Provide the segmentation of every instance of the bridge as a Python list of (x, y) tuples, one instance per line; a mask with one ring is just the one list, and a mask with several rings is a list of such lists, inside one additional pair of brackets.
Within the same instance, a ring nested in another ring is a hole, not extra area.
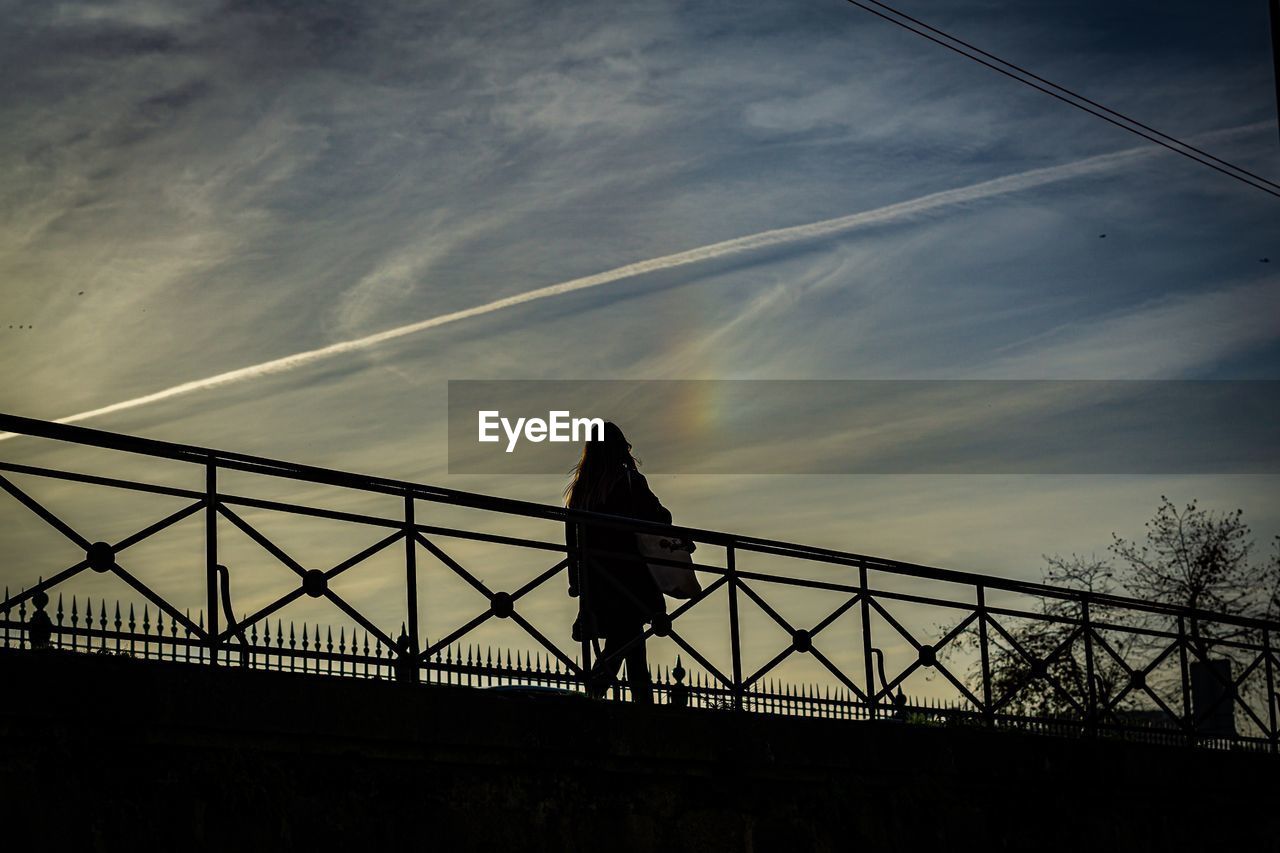
[[(563, 585), (570, 563), (593, 555), (565, 545), (565, 525), (588, 523), (680, 536), (695, 541), (703, 592), (656, 619), (643, 636), (670, 652), (655, 674), (657, 702), (743, 713), (898, 721), (1277, 753), (1276, 625), (1191, 609), (720, 531), (662, 525), (0, 414), (0, 428), (26, 438), (25, 453), (71, 448), (79, 470), (0, 460), (0, 485), (13, 500), (8, 510), (28, 513), (56, 533), (78, 558), (64, 564), (35, 565), (31, 554), (9, 555), (8, 580), (18, 565), (28, 576), (0, 601), (0, 647), (106, 653), (201, 666), (245, 668), (408, 682), (582, 692), (594, 649), (567, 640), (568, 608), (547, 623), (548, 594), (569, 608)], [(74, 527), (17, 481), (89, 489), (92, 514), (127, 505), (129, 495), (172, 500), (172, 510), (144, 520), (113, 541)], [(324, 528), (341, 528), (340, 544), (363, 538), (371, 543), (322, 568), (307, 565), (263, 530), (276, 517), (303, 522), (293, 533), (295, 543), (324, 536)], [(384, 573), (360, 607), (339, 585), (381, 555)], [(305, 602), (327, 603), (342, 625), (284, 618), (284, 611)], [(1058, 631), (1052, 649), (1029, 649), (1013, 625), (1050, 624)], [(190, 519), (166, 561), (131, 556)], [(107, 578), (121, 582), (130, 600), (77, 592), (77, 583)], [(992, 660), (997, 651), (1021, 664), (1018, 678), (995, 685)], [(482, 643), (484, 630), (500, 623), (509, 628), (505, 647)], [(457, 582), (446, 597), (428, 577), (428, 563)], [(1027, 691), (1050, 695), (1052, 712), (1028, 710)], [(235, 616), (232, 591), (255, 598), (253, 611)], [(441, 627), (432, 639), (421, 631), (426, 610)], [(491, 549), (466, 562), (457, 555), (470, 545)], [(268, 593), (254, 583), (272, 572), (278, 586)], [(151, 577), (164, 577), (177, 593), (161, 594)], [(189, 568), (176, 578), (173, 553)], [(626, 700), (627, 688), (619, 681), (611, 695)], [(112, 476), (127, 462), (133, 477)], [(446, 510), (461, 520), (446, 525)]]
[[(129, 850), (153, 837), (198, 850), (426, 844), (542, 850), (641, 850), (906, 849), (979, 840), (992, 850), (1185, 849), (1189, 844), (1266, 848), (1280, 831), (1274, 800), (1277, 745), (1274, 624), (727, 532), (657, 525), (413, 483), (2, 415), (0, 427), (27, 438), (0, 445), (0, 486), (12, 498), (4, 511), (7, 587), (0, 605), (0, 779), (0, 816), (11, 844)], [(614, 525), (693, 539), (703, 589), (645, 630), (656, 660), (654, 706), (630, 705), (624, 680), (601, 702), (582, 695), (595, 649), (567, 640), (574, 606), (565, 593), (569, 566), (593, 553), (566, 545), (566, 524)], [(1018, 638), (1036, 624), (1054, 628), (1051, 648), (1030, 647)], [(996, 679), (995, 656), (1020, 663), (1012, 678)], [(1054, 703), (1021, 702), (1028, 690)], [(347, 554), (317, 566), (317, 554)]]

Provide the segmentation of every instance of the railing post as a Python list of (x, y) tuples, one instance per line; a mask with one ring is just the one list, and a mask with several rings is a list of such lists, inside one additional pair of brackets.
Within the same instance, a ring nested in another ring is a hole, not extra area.
[(1268, 736), (1272, 753), (1280, 752), (1280, 732), (1277, 731), (1276, 697), (1274, 678), (1271, 646), (1269, 629), (1263, 628), (1263, 637), (1267, 698), (1269, 714), (1269, 722), (1270, 730)]
[(1085, 646), (1086, 681), (1087, 685), (1088, 709), (1086, 720), (1086, 726), (1090, 736), (1096, 736), (1096, 724), (1097, 697), (1094, 682), (1094, 666), (1091, 622), (1088, 595), (1084, 594), (1081, 598), (1081, 615)]
[[(417, 658), (420, 652), (416, 557), (415, 501), (412, 494), (406, 490), (405, 503), (406, 585), (408, 633), (408, 654), (412, 661), (412, 668), (409, 680), (417, 682), (420, 668)], [(409, 663), (404, 662), (405, 671), (409, 672)]]
[(1183, 727), (1189, 744), (1194, 743), (1194, 726), (1192, 717), (1191, 698), (1187, 652), (1187, 642), (1184, 617), (1180, 615), (1177, 621), (1182, 701)]
[(991, 728), (994, 724), (994, 712), (992, 706), (991, 668), (990, 664), (987, 613), (985, 597), (985, 586), (980, 584), (976, 588), (979, 628), (979, 643), (980, 647), (983, 711), (984, 722)]
[(206, 490), (205, 505), (206, 527), (206, 579), (207, 595), (206, 604), (208, 640), (210, 664), (218, 665), (219, 632), (218, 585), (217, 494), (217, 467), (215, 459), (211, 454), (206, 464)]
[(585, 527), (581, 521), (571, 520), (567, 522), (566, 530), (570, 532), (571, 543), (567, 546), (567, 555), (572, 563), (570, 567), (571, 579), (576, 585), (579, 604), (580, 646), (580, 656), (583, 691), (589, 694), (592, 688), (589, 677), (592, 669), (591, 640), (587, 635), (590, 620), (585, 618), (589, 612), (585, 607), (589, 602), (589, 572), (584, 555)]
[(738, 610), (738, 580), (736, 570), (735, 547), (731, 544), (726, 547), (726, 566), (728, 573), (728, 589), (732, 663), (733, 671), (733, 698), (734, 710), (743, 710), (743, 697), (739, 619)]
[(860, 564), (859, 570), (861, 591), (860, 602), (861, 607), (865, 686), (866, 696), (869, 704), (868, 712), (871, 719), (875, 719), (877, 715), (878, 704), (874, 679), (872, 659), (872, 638), (870, 620), (870, 610), (868, 572), (865, 563)]

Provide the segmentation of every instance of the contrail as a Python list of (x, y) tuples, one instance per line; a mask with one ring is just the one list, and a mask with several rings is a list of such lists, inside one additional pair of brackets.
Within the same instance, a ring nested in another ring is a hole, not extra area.
[[(768, 248), (848, 232), (864, 227), (895, 222), (935, 210), (1107, 171), (1121, 164), (1159, 152), (1144, 146), (1092, 157), (1067, 164), (1040, 168), (935, 193), (851, 215), (757, 233), (622, 266), (607, 271), (546, 286), (355, 339), (344, 341), (169, 387), (153, 393), (57, 419), (57, 423), (70, 424), (150, 404), (186, 394), (289, 371), (320, 360), (368, 348), (448, 324), (536, 301), (600, 286), (654, 272)], [(0, 440), (12, 438), (15, 433), (0, 433)]]

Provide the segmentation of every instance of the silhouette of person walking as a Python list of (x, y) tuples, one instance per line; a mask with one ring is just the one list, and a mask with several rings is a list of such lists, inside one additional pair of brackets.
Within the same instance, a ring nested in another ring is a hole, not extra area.
[[(565, 532), (570, 555), (570, 595), (579, 597), (579, 615), (572, 628), (575, 641), (603, 639), (605, 643), (588, 677), (588, 693), (602, 698), (625, 660), (633, 702), (653, 703), (644, 639), (638, 639), (655, 615), (666, 612), (665, 600), (640, 553), (634, 532), (625, 528), (570, 521)], [(629, 443), (615, 423), (605, 422), (603, 440), (587, 440), (565, 492), (566, 507), (669, 524), (672, 516), (656, 497), (639, 471)], [(580, 560), (574, 560), (578, 547), (626, 556), (616, 557), (583, 553)]]

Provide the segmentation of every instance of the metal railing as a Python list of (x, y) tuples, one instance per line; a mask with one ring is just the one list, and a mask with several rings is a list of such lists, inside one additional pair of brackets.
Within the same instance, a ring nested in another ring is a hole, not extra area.
[[(663, 637), (694, 670), (687, 684), (682, 665), (655, 678), (657, 701), (741, 711), (982, 726), (1278, 752), (1275, 623), (725, 532), (657, 524), (0, 414), (0, 429), (31, 437), (172, 462), (198, 470), (203, 489), (0, 460), (0, 472), (180, 499), (184, 506), (115, 541), (91, 540), (3, 475), (0, 487), (85, 555), (74, 563), (39, 571), (0, 604), (1, 645), (103, 651), (198, 663), (442, 683), (538, 686), (583, 692), (593, 663), (592, 646), (555, 643), (520, 610), (530, 595), (587, 559), (639, 560), (635, 554), (601, 552), (558, 541), (487, 532), (493, 519), (553, 522), (569, 532), (586, 524), (680, 537), (697, 543), (703, 592), (655, 618), (635, 643)], [(203, 521), (202, 600), (194, 618), (127, 567), (130, 549), (190, 517)], [(266, 511), (381, 530), (378, 541), (326, 569), (308, 568), (244, 517), (251, 511)], [(219, 562), (220, 522), (236, 529), (294, 575), (293, 588), (237, 620), (231, 611), (230, 572)], [(380, 553), (403, 546), (398, 636), (334, 589), (333, 581)], [(423, 552), (475, 592), (477, 612), (432, 642), (420, 634), (419, 601)], [(395, 499), (399, 513), (374, 514), (233, 493), (220, 484), (232, 474), (278, 483), (313, 484)], [(440, 545), (444, 538), (547, 554), (534, 578), (509, 590), (491, 588), (483, 572), (466, 566)], [(141, 599), (108, 615), (103, 599), (96, 614), (74, 594), (66, 607), (61, 588), (85, 573), (116, 576)], [(471, 651), (463, 663), (459, 644), (494, 619), (520, 627), (531, 647), (515, 650), (516, 667)], [(280, 611), (303, 598), (325, 599), (352, 621), (338, 632), (285, 628)], [(481, 513), (486, 522), (463, 527), (424, 523), (421, 506), (444, 505)], [(783, 638), (753, 664), (744, 651), (761, 649), (760, 631), (744, 627), (744, 606)], [(802, 593), (825, 601), (822, 618), (786, 618), (783, 602)], [(1048, 649), (1027, 648), (1017, 627), (1040, 624), (1058, 631)], [(925, 674), (951, 695), (908, 699), (902, 689)], [(725, 601), (724, 617), (686, 629), (714, 597)], [(804, 685), (784, 676), (784, 665), (801, 658), (808, 667)], [(948, 614), (943, 626), (910, 627), (925, 610)], [(993, 656), (1016, 663), (1014, 678), (997, 678)], [(967, 677), (952, 656), (963, 642), (970, 643)], [(1023, 701), (1034, 692), (1053, 699), (1047, 706)], [(50, 591), (59, 592), (54, 618), (48, 612)], [(1051, 613), (1027, 603), (1058, 601)], [(718, 664), (710, 647), (728, 648)], [(627, 688), (615, 681), (614, 696), (625, 697)], [(835, 624), (854, 631), (839, 640)], [(766, 572), (753, 561), (785, 567)]]

